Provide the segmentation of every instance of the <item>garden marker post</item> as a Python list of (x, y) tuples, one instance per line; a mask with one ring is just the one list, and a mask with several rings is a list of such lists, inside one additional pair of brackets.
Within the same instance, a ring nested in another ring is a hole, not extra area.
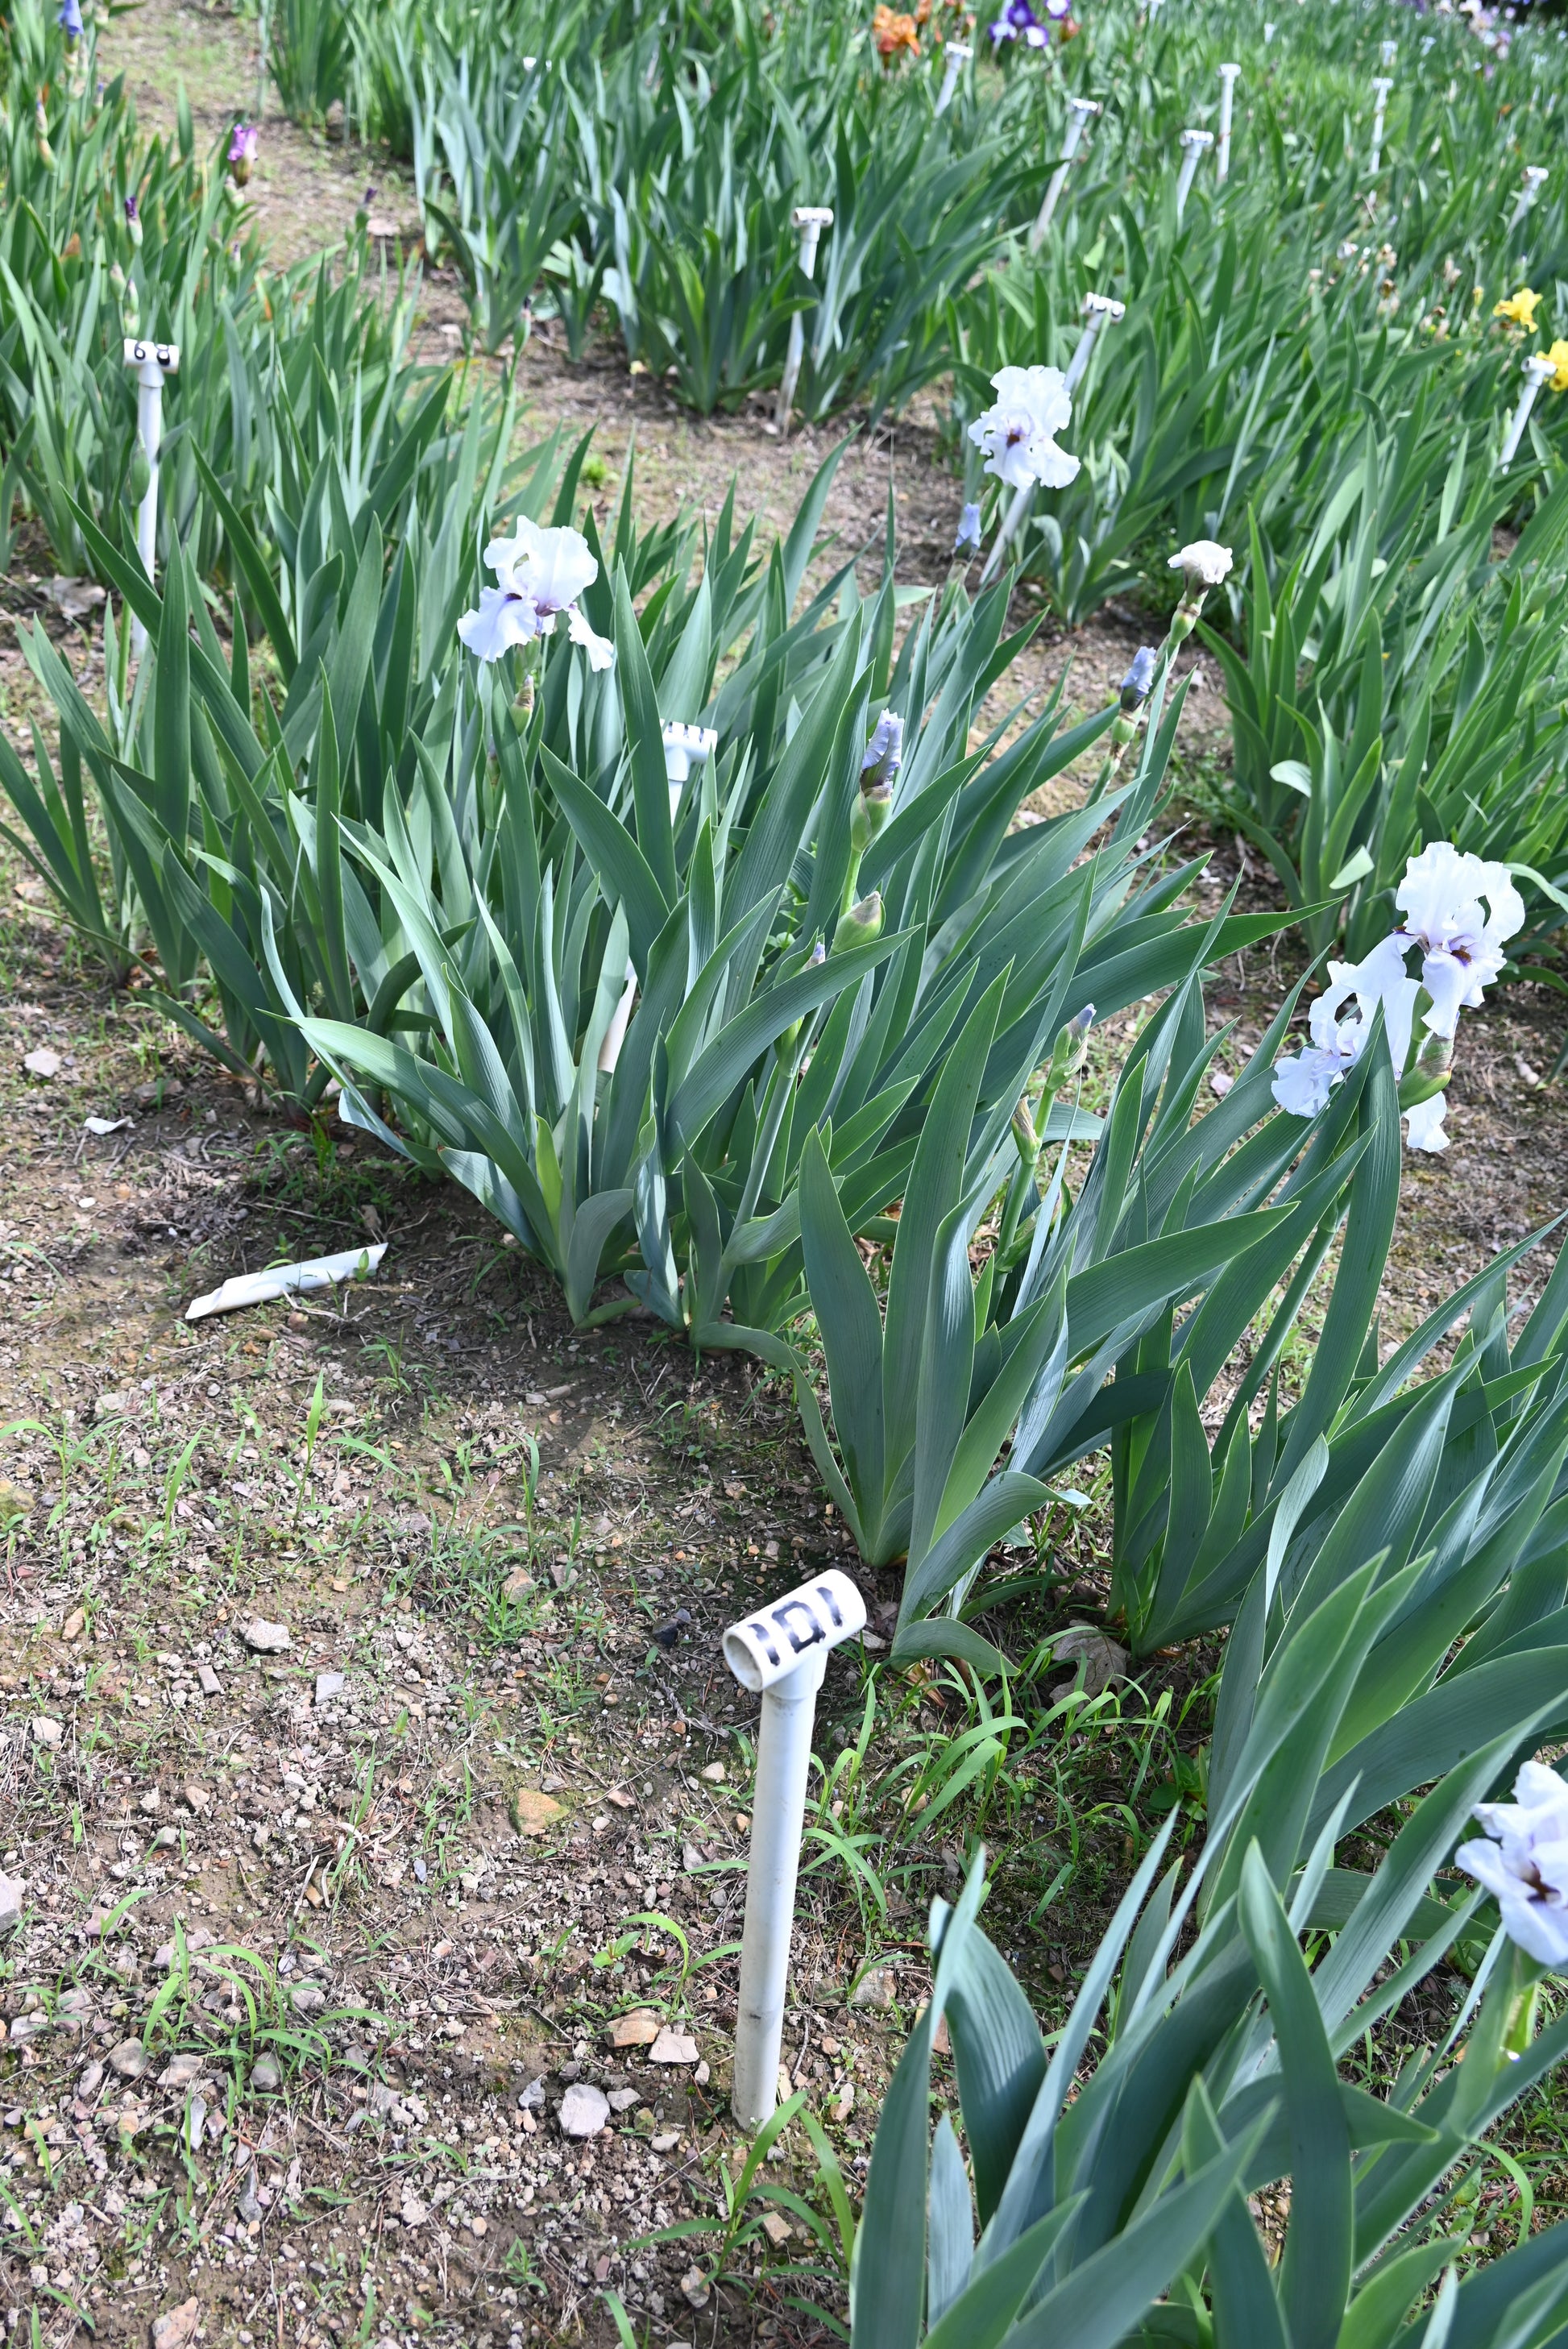
[[(791, 315), (785, 367), (779, 391), (776, 422), (779, 433), (786, 433), (803, 356), (803, 328), (799, 310)], [(796, 207), (790, 218), (799, 238), (799, 266), (806, 278), (814, 280), (815, 260), (822, 229), (831, 226), (834, 216), (830, 207)]]
[(1088, 121), (1102, 111), (1100, 103), (1078, 97), (1069, 98), (1063, 152), (1047, 187), (1029, 239), (1030, 251), (1037, 251), (1046, 237)]
[[(665, 722), (662, 734), (673, 823), (686, 782), (693, 766), (709, 758), (717, 748), (717, 737), (714, 729), (680, 721)], [(617, 1063), (635, 1000), (637, 982), (634, 965), (627, 961), (624, 987), (601, 1045), (597, 1066), (601, 1072), (613, 1074)]]
[(1198, 129), (1187, 129), (1181, 131), (1179, 143), (1183, 151), (1176, 190), (1176, 210), (1178, 223), (1182, 219), (1187, 200), (1203, 153), (1214, 143), (1214, 134)]
[(1542, 186), (1550, 175), (1547, 167), (1525, 166), (1523, 186), (1517, 199), (1505, 233), (1510, 234), (1520, 226), (1533, 205)]
[(864, 1602), (853, 1581), (838, 1569), (830, 1569), (780, 1599), (762, 1607), (727, 1630), (722, 1638), (726, 1661), (745, 1690), (762, 1697), (749, 1851), (731, 2105), (737, 2121), (755, 2130), (774, 2113), (799, 1862), (817, 1692), (822, 1682), (829, 1649), (858, 1635), (867, 1621)]
[(1217, 178), (1222, 183), (1228, 177), (1232, 135), (1234, 84), (1242, 70), (1238, 63), (1222, 63), (1219, 69), (1222, 80), (1219, 117), (1217, 163)]
[(1544, 354), (1535, 353), (1527, 357), (1524, 362), (1525, 384), (1509, 424), (1497, 462), (1500, 470), (1511, 462), (1523, 435), (1540, 388), (1556, 373), (1555, 362)]
[[(178, 346), (127, 337), (123, 346), (124, 365), (136, 367), (138, 387), (138, 442), (149, 467), (149, 481), (138, 511), (137, 539), (139, 557), (150, 582), (155, 576), (159, 493), (159, 455), (160, 450), (162, 388), (166, 376), (179, 372), (180, 355)], [(139, 660), (147, 642), (147, 630), (139, 618), (132, 617), (131, 651)]]
[(1063, 380), (1063, 388), (1069, 395), (1074, 394), (1087, 372), (1097, 336), (1105, 324), (1118, 322), (1126, 315), (1123, 302), (1090, 291), (1084, 296), (1082, 309), (1085, 324)]
[(1391, 78), (1386, 76), (1373, 77), (1371, 86), (1375, 95), (1375, 104), (1371, 150), (1368, 168), (1371, 174), (1376, 175), (1380, 169), (1382, 143), (1385, 130), (1387, 97), (1393, 86)]
[(1381, 62), (1386, 70), (1392, 71), (1398, 61), (1398, 51), (1397, 40), (1385, 38), (1380, 45)]
[(958, 42), (950, 42), (945, 46), (944, 78), (934, 107), (934, 115), (941, 116), (947, 110), (953, 101), (963, 68), (973, 60), (973, 47)]

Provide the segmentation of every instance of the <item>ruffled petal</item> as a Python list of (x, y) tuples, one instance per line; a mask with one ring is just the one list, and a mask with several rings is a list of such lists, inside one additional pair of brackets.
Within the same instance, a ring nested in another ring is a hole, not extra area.
[(585, 616), (576, 605), (570, 605), (566, 613), (570, 640), (587, 651), (591, 670), (606, 671), (614, 667), (615, 657), (614, 645), (593, 630)]
[(1271, 1090), (1275, 1102), (1288, 1113), (1305, 1118), (1315, 1117), (1326, 1106), (1335, 1081), (1343, 1074), (1346, 1063), (1336, 1055), (1311, 1046), (1275, 1065)]
[(1445, 1094), (1440, 1092), (1419, 1103), (1407, 1112), (1407, 1146), (1411, 1149), (1435, 1154), (1446, 1150), (1450, 1143), (1444, 1128), (1447, 1102)]
[(491, 663), (500, 659), (507, 650), (528, 643), (541, 633), (540, 616), (530, 600), (500, 586), (481, 588), (479, 606), (459, 617), (458, 631), (460, 640), (481, 662)]

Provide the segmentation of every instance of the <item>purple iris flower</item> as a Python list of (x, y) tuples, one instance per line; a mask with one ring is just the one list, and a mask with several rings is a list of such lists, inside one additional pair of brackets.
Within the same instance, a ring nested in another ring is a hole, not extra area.
[(1140, 647), (1134, 656), (1129, 669), (1119, 688), (1119, 697), (1122, 709), (1130, 713), (1137, 709), (1147, 697), (1152, 685), (1157, 655), (1151, 647)]
[(981, 541), (981, 509), (978, 502), (967, 502), (963, 506), (953, 549), (954, 556), (963, 555), (969, 559), (978, 553)]
[(78, 0), (61, 0), (57, 21), (63, 31), (68, 43), (73, 43), (82, 36), (84, 26)]
[(242, 121), (235, 125), (232, 133), (227, 154), (227, 160), (236, 184), (242, 187), (247, 183), (258, 154), (259, 134), (254, 125)]

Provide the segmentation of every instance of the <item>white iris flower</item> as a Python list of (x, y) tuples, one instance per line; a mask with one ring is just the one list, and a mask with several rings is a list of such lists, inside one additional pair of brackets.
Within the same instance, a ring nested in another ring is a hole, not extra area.
[(1478, 1803), (1473, 1815), (1490, 1840), (1476, 1839), (1460, 1846), (1454, 1855), (1456, 1864), (1497, 1898), (1505, 1931), (1518, 1946), (1544, 1965), (1560, 1970), (1568, 1967), (1568, 1786), (1553, 1769), (1527, 1760), (1515, 1778), (1514, 1803)]
[(481, 589), (479, 607), (462, 616), (457, 625), (460, 639), (482, 662), (495, 662), (509, 649), (552, 634), (558, 616), (564, 614), (571, 641), (587, 650), (591, 668), (607, 671), (614, 662), (614, 646), (595, 632), (579, 608), (576, 600), (598, 576), (598, 565), (581, 533), (569, 528), (545, 529), (524, 517), (519, 519), (512, 537), (494, 539), (485, 552), (485, 564), (497, 574), (498, 585)]
[[(1505, 867), (1439, 842), (1412, 857), (1395, 895), (1406, 920), (1357, 965), (1330, 963), (1328, 988), (1309, 1013), (1309, 1046), (1276, 1066), (1272, 1091), (1278, 1104), (1291, 1113), (1309, 1118), (1322, 1111), (1334, 1086), (1360, 1055), (1377, 1008), (1381, 1006), (1395, 1070), (1403, 1073), (1411, 1044), (1416, 1003), (1424, 986), (1430, 1001), (1422, 1023), (1434, 1037), (1452, 1042), (1461, 1007), (1477, 1008), (1506, 960), (1505, 942), (1524, 924), (1524, 905)], [(1445, 1095), (1439, 1092), (1407, 1111), (1407, 1146), (1432, 1154), (1448, 1148)], [(1406, 957), (1413, 947), (1422, 955), (1420, 979), (1409, 976)], [(1351, 998), (1357, 1008), (1354, 1019), (1343, 1016)]]
[(1068, 485), (1079, 471), (1080, 460), (1057, 447), (1055, 437), (1071, 422), (1072, 404), (1060, 369), (1037, 365), (1027, 367), (1006, 366), (991, 378), (998, 396), (995, 405), (969, 425), (969, 438), (986, 453), (985, 470), (1016, 491), (1039, 483), (1055, 489)]

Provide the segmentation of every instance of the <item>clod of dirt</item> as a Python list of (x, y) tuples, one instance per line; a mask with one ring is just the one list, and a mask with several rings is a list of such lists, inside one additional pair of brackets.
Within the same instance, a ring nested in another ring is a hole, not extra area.
[(849, 2002), (851, 2006), (886, 2010), (893, 2006), (896, 1991), (896, 1977), (891, 1969), (878, 1968), (867, 1972), (854, 1987)]
[(288, 1650), (292, 1644), (290, 1632), (287, 1626), (258, 1618), (242, 1627), (242, 1637), (245, 1645), (255, 1653), (278, 1653)]
[(687, 2034), (667, 2024), (660, 2031), (650, 2050), (649, 2061), (656, 2064), (696, 2064), (700, 2056), (696, 2043)]
[(655, 1629), (652, 1636), (656, 1643), (667, 1650), (673, 1650), (678, 1642), (682, 1631), (691, 1625), (693, 1619), (689, 1610), (682, 1606), (666, 1621)]
[(608, 2099), (599, 2088), (584, 2083), (575, 2083), (566, 2090), (560, 2109), (562, 2134), (573, 2138), (589, 2138), (604, 2127), (610, 2116)]
[(193, 2296), (154, 2320), (151, 2330), (152, 2349), (184, 2349), (193, 2339), (200, 2321), (201, 2306), (199, 2299)]
[(540, 1789), (521, 1786), (513, 1790), (509, 1806), (511, 1824), (518, 1834), (528, 1837), (540, 1835), (561, 1812), (562, 1806)]

